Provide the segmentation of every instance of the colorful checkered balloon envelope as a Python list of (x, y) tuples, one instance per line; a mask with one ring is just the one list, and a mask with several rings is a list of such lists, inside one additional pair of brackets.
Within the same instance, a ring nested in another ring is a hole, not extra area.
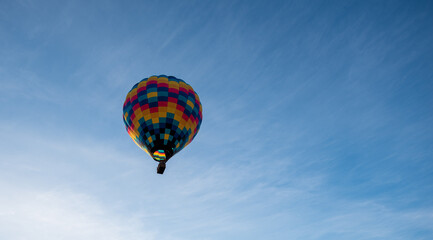
[[(159, 75), (146, 78), (134, 85), (127, 95), (126, 99), (123, 106), (123, 119), (128, 133), (135, 143), (152, 157), (156, 161), (160, 162), (157, 172), (162, 174), (165, 168), (165, 162), (169, 160), (173, 155), (180, 151), (191, 142), (198, 133), (202, 120), (202, 106), (198, 96), (191, 86), (182, 80), (172, 76)], [(160, 172), (161, 165), (164, 169)]]

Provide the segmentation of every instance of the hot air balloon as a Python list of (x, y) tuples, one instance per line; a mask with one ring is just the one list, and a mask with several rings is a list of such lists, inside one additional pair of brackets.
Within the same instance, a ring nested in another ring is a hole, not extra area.
[(159, 163), (157, 169), (157, 173), (163, 174), (167, 161), (190, 143), (198, 133), (202, 120), (202, 107), (199, 97), (192, 87), (182, 80), (172, 76), (160, 75), (146, 78), (134, 85), (127, 95), (123, 107), (123, 119), (128, 133), (135, 143)]

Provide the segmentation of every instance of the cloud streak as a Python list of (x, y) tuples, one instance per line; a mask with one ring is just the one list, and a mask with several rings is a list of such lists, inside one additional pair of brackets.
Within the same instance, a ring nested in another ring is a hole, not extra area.
[(77, 239), (100, 238), (113, 240), (122, 239), (156, 239), (155, 234), (151, 229), (145, 231), (139, 218), (132, 216), (124, 216), (115, 212), (111, 212), (90, 196), (83, 194), (66, 190), (58, 191), (47, 191), (32, 189), (18, 189), (13, 185), (6, 185), (2, 184), (0, 188), (4, 197), (0, 199), (0, 233), (4, 238), (11, 239), (43, 239), (47, 240), (52, 239)]

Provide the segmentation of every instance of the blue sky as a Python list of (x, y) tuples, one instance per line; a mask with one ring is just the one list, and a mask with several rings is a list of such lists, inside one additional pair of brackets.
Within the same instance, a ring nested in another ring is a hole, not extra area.
[[(153, 239), (172, 240), (197, 239), (433, 239), (433, 5), (431, 1), (125, 1), (21, 1), (0, 1), (0, 239), (70, 240), (85, 239)], [(173, 75), (188, 82), (200, 96), (204, 115), (200, 132), (189, 146), (170, 160), (164, 175), (156, 175), (156, 163), (135, 145), (126, 132), (122, 120), (122, 105), (128, 91), (138, 80), (156, 74)]]

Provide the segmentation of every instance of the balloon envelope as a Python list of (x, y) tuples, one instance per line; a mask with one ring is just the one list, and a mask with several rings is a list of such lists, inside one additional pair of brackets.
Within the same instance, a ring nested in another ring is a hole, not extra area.
[(191, 86), (182, 80), (172, 76), (159, 75), (146, 78), (134, 85), (127, 95), (126, 99), (123, 106), (123, 119), (128, 133), (135, 143), (152, 157), (155, 161), (166, 161), (190, 143), (198, 133), (202, 120), (202, 106), (198, 96)]

